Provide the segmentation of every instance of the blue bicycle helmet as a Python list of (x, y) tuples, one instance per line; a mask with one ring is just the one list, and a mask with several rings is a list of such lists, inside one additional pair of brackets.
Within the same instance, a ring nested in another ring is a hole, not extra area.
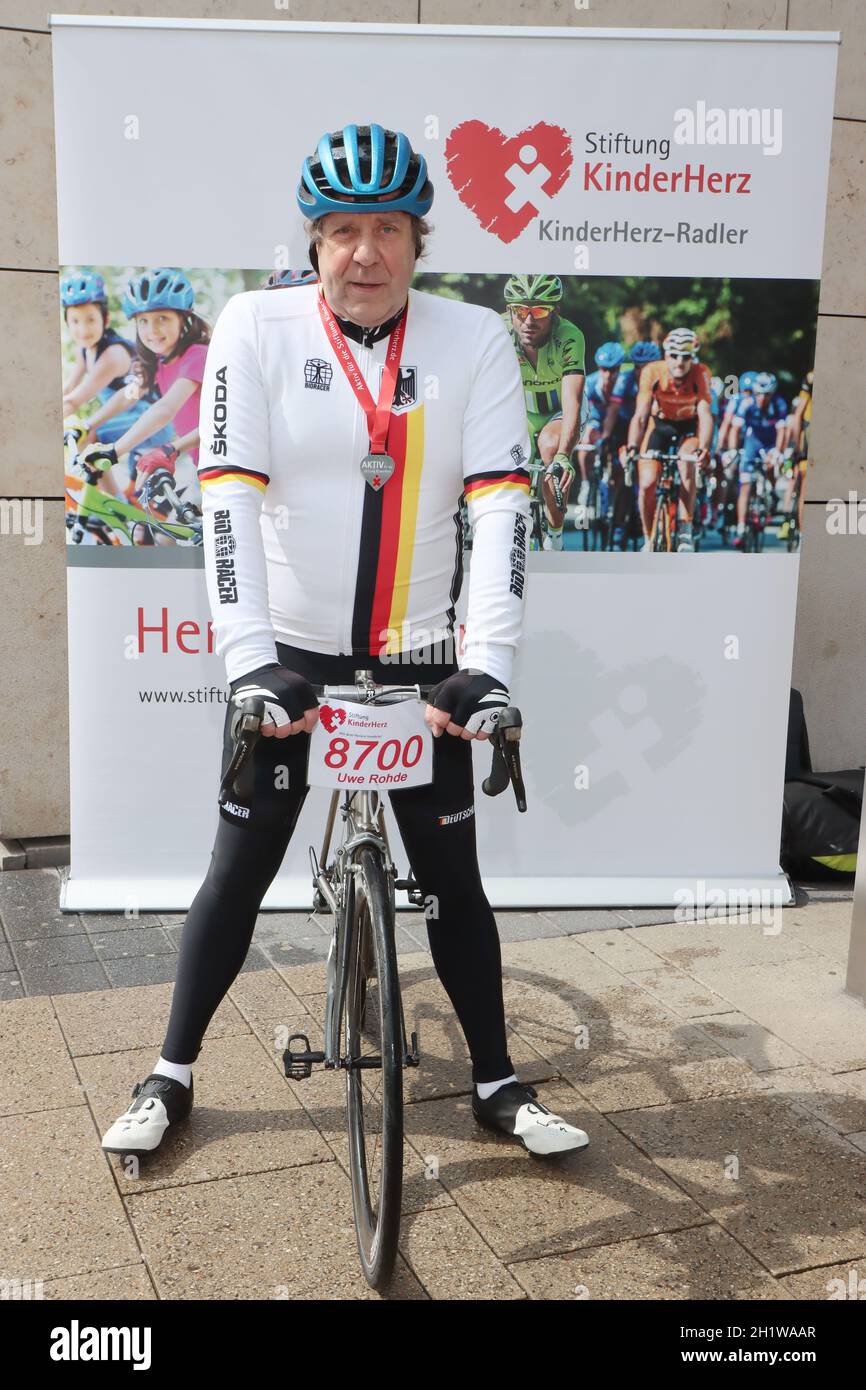
[(747, 371), (740, 374), (739, 381), (739, 388), (741, 392), (752, 391), (754, 382), (759, 373), (753, 371)]
[(777, 378), (773, 373), (762, 372), (755, 375), (752, 389), (757, 394), (772, 394), (777, 389)]
[(63, 277), (60, 282), (61, 305), (65, 308), (91, 303), (107, 304), (108, 298), (105, 283), (102, 276), (92, 272), (85, 272), (80, 274)]
[(618, 368), (624, 360), (625, 356), (624, 350), (620, 344), (612, 341), (603, 344), (597, 349), (594, 359), (596, 365), (601, 368)]
[(637, 366), (660, 360), (663, 355), (658, 344), (649, 340), (644, 340), (634, 343), (629, 354), (631, 362)]
[(353, 124), (321, 136), (314, 154), (305, 159), (296, 193), (298, 207), (307, 218), (315, 219), (327, 213), (344, 210), (347, 203), (360, 213), (381, 212), (383, 204), (396, 211), (404, 211), (422, 218), (429, 210), (433, 200), (433, 187), (428, 177), (426, 159), (414, 152), (406, 135), (377, 125), (359, 126)]
[(127, 318), (146, 312), (168, 308), (183, 312), (191, 309), (194, 301), (194, 292), (191, 283), (183, 272), (169, 268), (159, 268), (152, 271), (147, 271), (129, 281), (122, 306)]
[(287, 287), (295, 287), (317, 283), (318, 277), (313, 269), (299, 270), (286, 269), (281, 271), (272, 271), (262, 288), (273, 289)]

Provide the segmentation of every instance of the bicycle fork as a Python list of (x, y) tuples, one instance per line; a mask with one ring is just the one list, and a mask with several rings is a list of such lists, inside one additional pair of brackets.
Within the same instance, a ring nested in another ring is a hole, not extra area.
[[(373, 831), (360, 831), (337, 850), (336, 874), (340, 888), (336, 894), (329, 875), (322, 870), (312, 847), (310, 852), (316, 896), (333, 914), (334, 923), (326, 966), (327, 978), (323, 1051), (312, 1051), (306, 1034), (293, 1034), (289, 1039), (283, 1057), (285, 1076), (290, 1079), (299, 1080), (309, 1078), (314, 1064), (323, 1064), (326, 1070), (381, 1069), (381, 1056), (342, 1057), (340, 1053), (340, 1025), (345, 1011), (351, 965), (369, 943), (356, 941), (358, 926), (354, 909), (354, 883), (362, 871), (355, 859), (358, 848), (368, 843), (380, 852), (389, 882), (392, 914), (394, 910), (394, 881), (396, 873), (392, 866), (386, 841)], [(402, 1053), (404, 1068), (419, 1065), (417, 1034), (413, 1031), (407, 1044), (403, 1003), (400, 997)], [(323, 854), (327, 853), (336, 805), (336, 793), (327, 825)], [(302, 1048), (293, 1050), (292, 1043), (303, 1043)]]

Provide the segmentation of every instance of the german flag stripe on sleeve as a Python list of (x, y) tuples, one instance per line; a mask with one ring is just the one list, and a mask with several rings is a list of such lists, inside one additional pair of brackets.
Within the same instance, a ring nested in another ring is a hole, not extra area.
[(202, 489), (221, 482), (227, 482), (238, 481), (255, 487), (264, 493), (267, 488), (269, 480), (268, 475), (256, 471), (233, 468), (219, 467), (221, 468), (204, 468), (199, 470), (198, 477)]
[(502, 488), (514, 488), (528, 492), (530, 484), (529, 475), (526, 470), (499, 470), (479, 473), (465, 481), (464, 491), (467, 501), (477, 498), (487, 496)]

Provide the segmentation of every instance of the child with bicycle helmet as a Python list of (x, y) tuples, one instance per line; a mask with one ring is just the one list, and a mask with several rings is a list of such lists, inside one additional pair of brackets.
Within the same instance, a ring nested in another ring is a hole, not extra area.
[[(89, 423), (88, 441), (110, 444), (120, 438), (147, 409), (155, 394), (137, 399), (126, 390), (135, 361), (136, 346), (111, 327), (107, 288), (103, 277), (95, 272), (82, 271), (63, 276), (60, 282), (61, 302), (66, 326), (76, 346), (76, 365), (64, 385), (63, 396), (64, 418), (79, 412), (95, 400), (103, 407), (116, 398), (117, 404), (109, 417), (99, 410)], [(143, 440), (135, 454), (169, 442), (174, 432), (168, 427)]]
[[(194, 289), (184, 272), (166, 267), (143, 272), (129, 281), (123, 302), (124, 313), (135, 322), (137, 339), (135, 373), (140, 390), (146, 396), (155, 391), (157, 397), (132, 427), (115, 440), (108, 463), (116, 462), (119, 456), (131, 452), (146, 438), (172, 424), (176, 435), (174, 443), (150, 449), (136, 460), (138, 485), (157, 467), (174, 472), (177, 456), (186, 450), (197, 465), (199, 396), (210, 334), (209, 324), (193, 311)], [(111, 413), (112, 402), (94, 418), (98, 424)], [(91, 458), (93, 449), (86, 451)]]

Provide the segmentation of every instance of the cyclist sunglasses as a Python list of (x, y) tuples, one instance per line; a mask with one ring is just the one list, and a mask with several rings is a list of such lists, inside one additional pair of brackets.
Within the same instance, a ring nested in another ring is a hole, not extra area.
[(518, 319), (523, 321), (530, 317), (538, 320), (546, 318), (553, 312), (553, 306), (541, 305), (511, 304), (511, 309)]
[(674, 361), (689, 361), (693, 359), (693, 353), (667, 352), (667, 357)]

